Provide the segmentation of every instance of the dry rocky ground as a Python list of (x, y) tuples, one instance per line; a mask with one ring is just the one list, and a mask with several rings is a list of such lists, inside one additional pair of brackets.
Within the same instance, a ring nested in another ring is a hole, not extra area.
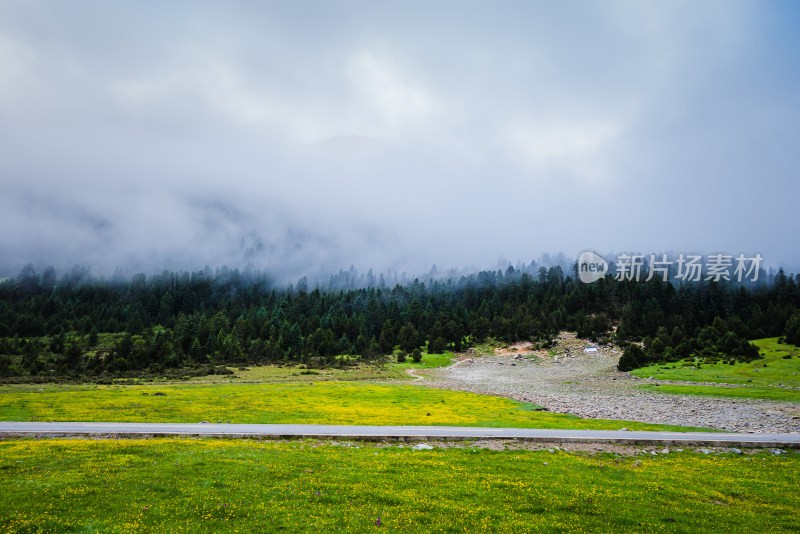
[(583, 346), (590, 343), (563, 332), (551, 354), (547, 351), (533, 351), (520, 344), (489, 354), (465, 354), (451, 367), (424, 372), (427, 378), (419, 384), (502, 396), (543, 406), (549, 411), (576, 415), (584, 418), (613, 419), (714, 428), (726, 431), (800, 433), (800, 408), (797, 404), (749, 399), (728, 399), (681, 395), (658, 394), (641, 390), (638, 386), (645, 382), (615, 369), (622, 351), (613, 346), (601, 346), (597, 353), (583, 353)]

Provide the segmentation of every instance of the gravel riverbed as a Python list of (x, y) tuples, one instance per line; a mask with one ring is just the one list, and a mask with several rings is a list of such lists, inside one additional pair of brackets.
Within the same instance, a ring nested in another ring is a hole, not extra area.
[(490, 355), (462, 355), (453, 366), (425, 371), (426, 379), (417, 384), (506, 397), (543, 406), (549, 411), (597, 419), (614, 419), (667, 424), (705, 427), (728, 431), (751, 432), (800, 433), (800, 406), (790, 403), (748, 399), (728, 399), (681, 395), (659, 394), (641, 390), (638, 386), (644, 383), (670, 383), (674, 382), (642, 380), (615, 370), (621, 352), (615, 347), (601, 347), (597, 353), (583, 353), (583, 341), (563, 333), (556, 348), (557, 357), (523, 350)]

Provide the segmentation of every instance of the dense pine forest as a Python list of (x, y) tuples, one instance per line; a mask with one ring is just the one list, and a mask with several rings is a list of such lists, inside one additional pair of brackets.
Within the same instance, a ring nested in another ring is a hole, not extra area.
[(692, 356), (714, 360), (747, 361), (759, 356), (750, 339), (783, 336), (789, 343), (800, 344), (800, 279), (780, 271), (767, 283), (745, 286), (724, 281), (674, 285), (655, 278), (649, 282), (619, 281), (610, 275), (592, 284), (583, 284), (557, 266), (529, 272), (513, 268), (452, 278), (416, 280), (390, 287), (370, 275), (368, 287), (350, 287), (333, 277), (325, 289), (310, 289), (305, 279), (290, 287), (274, 284), (267, 275), (228, 269), (209, 270), (101, 280), (78, 270), (59, 278), (51, 267), (40, 274), (29, 264), (16, 277), (0, 281), (0, 377), (22, 379), (153, 376), (177, 369), (224, 372), (226, 365), (301, 363), (311, 366), (344, 366), (366, 361), (379, 362), (420, 349), (433, 353), (464, 350), (477, 343), (529, 341), (546, 348), (559, 331), (568, 330), (601, 343), (613, 341), (627, 347), (619, 366), (623, 371), (660, 361), (675, 361)]

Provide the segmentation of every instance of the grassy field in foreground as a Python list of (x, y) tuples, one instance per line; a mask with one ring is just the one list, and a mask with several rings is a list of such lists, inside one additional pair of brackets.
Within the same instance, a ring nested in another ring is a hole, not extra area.
[(618, 429), (624, 426), (634, 430), (692, 430), (692, 428), (621, 421), (580, 419), (574, 416), (537, 411), (537, 406), (504, 398), (449, 390), (407, 385), (336, 382), (308, 384), (256, 384), (104, 386), (0, 386), (0, 421), (96, 421), (194, 423), (201, 422), (344, 424), (375, 425), (442, 425), (496, 427)]
[(742, 532), (797, 532), (800, 528), (797, 482), (800, 477), (800, 457), (796, 452), (776, 457), (764, 451), (751, 456), (705, 455), (687, 452), (651, 457), (615, 457), (608, 453), (596, 456), (521, 450), (453, 449), (414, 451), (408, 447), (368, 445), (338, 446), (312, 441), (260, 442), (228, 440), (20, 440), (0, 442), (0, 530), (5, 533), (44, 532), (178, 533), (261, 532), (536, 532)]
[(800, 349), (792, 345), (778, 343), (778, 338), (766, 338), (752, 341), (760, 349), (761, 359), (747, 363), (737, 363), (732, 365), (725, 363), (701, 364), (699, 368), (693, 368), (694, 362), (690, 361), (679, 362), (675, 364), (659, 364), (634, 370), (629, 373), (642, 378), (650, 377), (665, 380), (741, 384), (757, 386), (781, 386), (800, 387)]

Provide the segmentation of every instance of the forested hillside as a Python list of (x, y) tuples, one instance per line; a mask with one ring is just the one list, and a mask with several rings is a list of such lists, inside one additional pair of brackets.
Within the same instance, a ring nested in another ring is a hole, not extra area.
[(28, 264), (16, 278), (0, 282), (0, 376), (127, 376), (202, 365), (254, 364), (276, 362), (299, 362), (317, 366), (344, 365), (356, 360), (379, 360), (394, 352), (461, 350), (488, 339), (506, 342), (526, 340), (546, 346), (560, 330), (576, 331), (580, 337), (621, 342), (644, 341), (628, 348), (619, 366), (624, 371), (656, 361), (677, 360), (691, 355), (742, 360), (758, 356), (749, 339), (784, 335), (790, 343), (800, 343), (800, 278), (778, 272), (772, 284), (747, 288), (731, 283), (702, 282), (677, 287), (655, 278), (649, 282), (617, 281), (611, 275), (592, 284), (579, 283), (573, 275), (566, 276), (560, 267), (541, 268), (534, 274), (513, 269), (488, 271), (453, 279), (341, 290), (309, 290), (304, 280), (295, 287), (275, 287), (267, 277), (226, 269), (164, 274), (110, 281), (75, 275), (58, 278), (50, 267), (40, 275)]

